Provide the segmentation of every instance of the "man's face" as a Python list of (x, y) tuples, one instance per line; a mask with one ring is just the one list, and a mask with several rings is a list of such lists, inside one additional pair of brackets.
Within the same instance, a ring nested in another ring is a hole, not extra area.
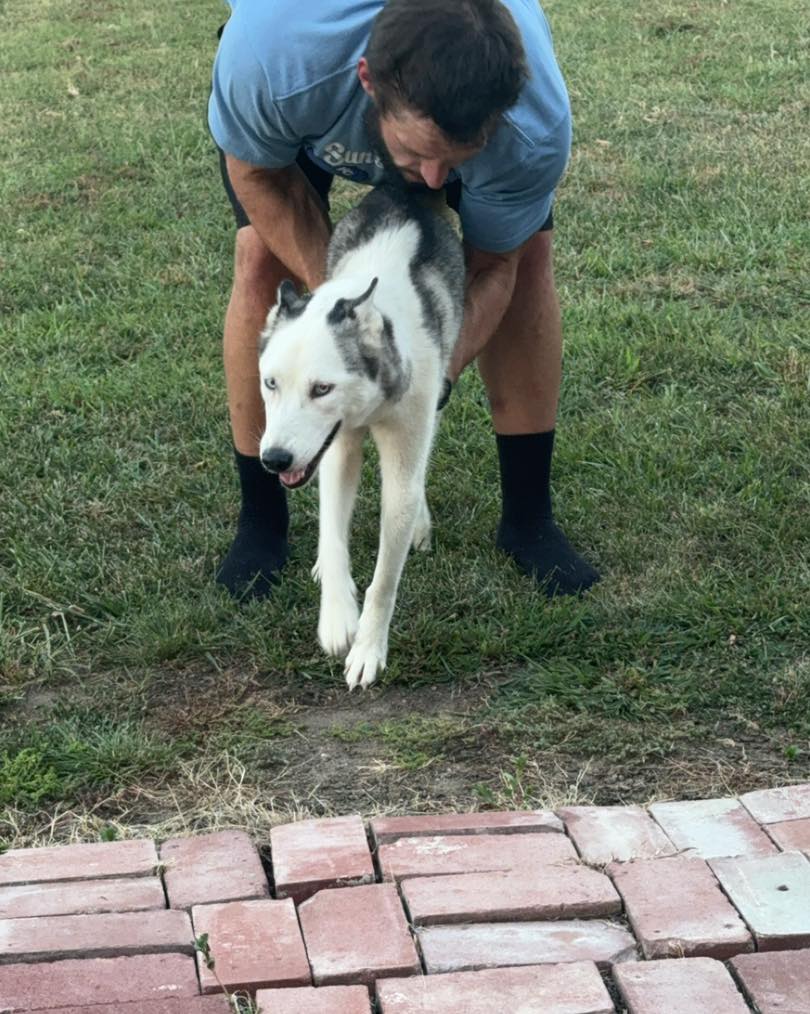
[[(436, 190), (441, 189), (450, 171), (480, 152), (481, 146), (450, 141), (432, 120), (412, 111), (403, 108), (380, 117), (375, 103), (367, 119), (367, 126), (370, 132), (384, 148), (395, 169), (411, 184)], [(374, 103), (374, 88), (369, 74), (367, 61), (362, 57), (359, 62), (358, 75), (362, 86)]]
[(377, 115), (377, 126), (380, 137), (396, 169), (409, 183), (426, 186), (434, 191), (442, 188), (450, 171), (477, 154), (481, 149), (477, 146), (461, 144), (448, 140), (432, 120), (406, 110), (400, 110), (382, 117)]

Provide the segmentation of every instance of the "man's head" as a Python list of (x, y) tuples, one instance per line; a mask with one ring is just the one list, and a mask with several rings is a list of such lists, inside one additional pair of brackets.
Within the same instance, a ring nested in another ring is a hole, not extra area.
[(375, 20), (367, 50), (358, 70), (362, 86), (372, 98), (378, 115), (378, 130), (393, 162), (407, 180), (440, 188), (450, 169), (476, 154), (484, 145), (502, 113), (515, 104), (528, 75), (520, 33), (508, 9), (498, 0), (389, 0)]

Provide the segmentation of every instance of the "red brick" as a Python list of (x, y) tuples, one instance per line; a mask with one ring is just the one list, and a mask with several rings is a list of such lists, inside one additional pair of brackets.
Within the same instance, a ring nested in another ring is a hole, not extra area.
[(165, 879), (170, 907), (187, 909), (194, 905), (212, 902), (268, 897), (269, 889), (259, 854), (247, 834), (237, 831), (224, 831), (191, 838), (177, 838), (166, 841), (160, 848), (160, 860), (166, 866)]
[(297, 904), (324, 888), (374, 883), (375, 878), (372, 860), (362, 819), (358, 816), (310, 820), (274, 827), (270, 831), (272, 860), (276, 895), (280, 898), (292, 897)]
[(751, 936), (722, 891), (705, 860), (677, 856), (612, 865), (607, 869), (624, 901), (628, 916), (646, 958), (697, 956), (722, 958), (753, 949)]
[(784, 851), (802, 851), (810, 856), (810, 819), (801, 819), (766, 825), (767, 832), (780, 849)]
[(85, 882), (75, 881), (52, 884), (24, 885), (0, 888), (0, 919), (12, 919), (42, 916), (134, 911), (165, 908), (165, 898), (162, 885), (158, 878), (133, 878), (89, 881)]
[[(192, 911), (195, 938), (206, 932), (217, 976), (228, 989), (253, 991), (264, 987), (309, 985), (311, 981), (309, 966), (292, 899), (277, 901), (261, 899), (195, 906)], [(198, 953), (198, 966), (203, 993), (216, 992), (219, 988), (214, 972), (206, 967), (202, 955)]]
[(577, 861), (577, 855), (568, 837), (558, 833), (518, 835), (441, 836), (402, 838), (392, 843), (381, 845), (377, 853), (384, 880), (399, 880), (406, 877), (494, 871), (519, 870), (568, 861)]
[(782, 952), (773, 952), (741, 955), (732, 959), (731, 966), (749, 998), (760, 1014), (806, 1014), (810, 1009), (810, 950), (793, 950)]
[(514, 966), (561, 962), (592, 961), (604, 966), (635, 957), (635, 940), (623, 927), (610, 922), (598, 920), (573, 920), (552, 922), (521, 922), (420, 927), (417, 934), (428, 973), (438, 973), (504, 966)]
[(300, 906), (298, 912), (316, 985), (351, 983), (371, 984), (376, 977), (413, 974), (420, 972), (420, 964), (396, 888), (391, 884), (356, 887), (349, 890), (327, 890), (320, 892)]
[(564, 808), (558, 811), (583, 860), (593, 865), (605, 865), (612, 861), (625, 861), (642, 858), (653, 858), (673, 854), (676, 850), (663, 831), (643, 808), (636, 806), (580, 806)]
[(305, 987), (289, 989), (261, 990), (256, 997), (257, 1006), (269, 1014), (370, 1014), (370, 999), (368, 989), (361, 985), (339, 986)]
[(110, 957), (159, 952), (193, 952), (191, 923), (186, 912), (159, 910), (155, 911), (63, 916), (0, 920), (0, 963), (53, 960), (60, 958)]
[(614, 1007), (596, 966), (589, 962), (574, 962), (565, 964), (550, 964), (512, 968), (502, 968), (405, 979), (384, 979), (377, 982), (377, 994), (382, 1014), (452, 1014), (491, 1014), (508, 1011), (523, 1014), (613, 1014)]
[(116, 1005), (121, 1003), (178, 997), (191, 997), (199, 994), (194, 962), (191, 957), (175, 954), (159, 954), (99, 959), (63, 960), (50, 963), (0, 965), (0, 1003), (5, 1013), (97, 1004)]
[(401, 890), (413, 923), (424, 925), (439, 923), (505, 921), (593, 917), (611, 915), (621, 911), (621, 901), (608, 877), (585, 866), (567, 864), (532, 868), (531, 870), (409, 878), (402, 881)]
[(810, 818), (810, 782), (792, 786), (751, 792), (740, 797), (740, 801), (760, 824), (772, 824), (784, 821)]
[(687, 958), (680, 960), (661, 960), (629, 963), (616, 966), (613, 973), (627, 1007), (628, 1014), (695, 1014), (700, 1011), (715, 1014), (749, 1014), (749, 1008), (723, 964), (711, 958)]
[(377, 818), (371, 821), (371, 828), (376, 844), (388, 843), (402, 837), (471, 834), (507, 834), (563, 831), (563, 824), (550, 810), (455, 813), (385, 817)]
[(150, 1001), (140, 1000), (128, 1003), (104, 1004), (94, 1004), (90, 1006), (58, 1007), (55, 1014), (233, 1014), (232, 1008), (224, 996), (208, 997), (195, 997)]
[(139, 839), (116, 842), (77, 844), (31, 849), (16, 849), (0, 854), (0, 885), (17, 885), (57, 881), (153, 875), (158, 861), (155, 845), (151, 840)]
[(754, 934), (758, 950), (777, 950), (810, 946), (810, 863), (801, 853), (780, 853), (769, 857), (725, 859), (711, 861), (710, 865), (725, 891)]
[(660, 803), (652, 804), (649, 809), (678, 850), (688, 851), (690, 856), (706, 859), (742, 855), (773, 855), (776, 850), (770, 839), (736, 799), (725, 798), (695, 801)]

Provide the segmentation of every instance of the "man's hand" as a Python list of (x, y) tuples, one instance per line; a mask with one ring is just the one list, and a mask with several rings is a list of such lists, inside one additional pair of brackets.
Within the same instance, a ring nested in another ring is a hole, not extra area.
[(476, 358), (492, 337), (501, 322), (512, 299), (522, 247), (506, 253), (499, 254), (482, 251), (465, 244), (466, 276), (466, 288), (464, 318), (460, 336), (453, 353), (448, 369), (449, 380), (453, 385), (465, 368)]

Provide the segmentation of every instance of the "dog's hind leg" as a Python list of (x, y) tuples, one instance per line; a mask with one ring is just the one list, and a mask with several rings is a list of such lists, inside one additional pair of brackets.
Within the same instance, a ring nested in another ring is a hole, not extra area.
[(340, 432), (321, 462), (319, 473), (319, 538), (318, 557), (312, 573), (321, 584), (321, 599), (318, 632), (319, 643), (327, 654), (344, 657), (356, 633), (359, 612), (356, 599), (356, 587), (351, 575), (349, 549), (349, 528), (359, 482), (362, 462), (363, 431)]
[(350, 690), (359, 685), (365, 688), (374, 682), (379, 671), (385, 668), (387, 658), (388, 634), (401, 574), (412, 540), (421, 505), (424, 501), (424, 484), (430, 441), (428, 432), (404, 434), (401, 427), (380, 425), (372, 429), (378, 447), (382, 480), (382, 497), (380, 547), (372, 583), (367, 590), (354, 642), (346, 659), (345, 676)]

